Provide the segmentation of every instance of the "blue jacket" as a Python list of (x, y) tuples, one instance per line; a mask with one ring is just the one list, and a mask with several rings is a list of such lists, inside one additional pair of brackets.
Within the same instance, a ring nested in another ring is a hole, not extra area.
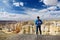
[(41, 26), (42, 22), (42, 20), (36, 20), (35, 22), (36, 26)]

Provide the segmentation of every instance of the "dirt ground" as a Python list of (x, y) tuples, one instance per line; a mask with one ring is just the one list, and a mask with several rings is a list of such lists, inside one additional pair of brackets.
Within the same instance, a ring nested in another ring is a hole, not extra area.
[(10, 37), (6, 40), (60, 40), (60, 36), (54, 36), (42, 35), (37, 35), (39, 36), (35, 35), (31, 35), (29, 34), (27, 35), (18, 35), (11, 37)]
[(49, 35), (51, 36), (47, 35), (40, 35), (36, 36), (38, 35), (28, 34), (7, 34), (1, 31), (0, 32), (0, 40), (60, 40), (60, 36), (53, 36)]

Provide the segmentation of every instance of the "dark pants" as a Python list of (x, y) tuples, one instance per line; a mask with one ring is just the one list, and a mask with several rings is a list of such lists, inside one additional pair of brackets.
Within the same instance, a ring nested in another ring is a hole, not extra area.
[(41, 26), (36, 26), (36, 34), (38, 34), (38, 28), (41, 35), (42, 34), (41, 31)]

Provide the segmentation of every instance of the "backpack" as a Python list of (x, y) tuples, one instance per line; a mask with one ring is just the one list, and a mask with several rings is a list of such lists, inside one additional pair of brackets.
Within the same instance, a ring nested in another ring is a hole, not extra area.
[(36, 23), (37, 25), (41, 25), (42, 23), (42, 21), (41, 20), (37, 20)]

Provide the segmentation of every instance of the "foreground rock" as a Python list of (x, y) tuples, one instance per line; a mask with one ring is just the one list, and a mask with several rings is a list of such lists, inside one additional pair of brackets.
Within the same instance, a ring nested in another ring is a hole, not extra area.
[(53, 36), (41, 35), (36, 36), (38, 35), (15, 35), (17, 36), (13, 36), (6, 39), (7, 40), (60, 40), (60, 36)]
[(55, 36), (43, 35), (36, 35), (26, 34), (22, 35), (18, 34), (11, 34), (13, 33), (9, 34), (8, 34), (2, 31), (0, 31), (0, 40), (60, 40), (60, 36)]

